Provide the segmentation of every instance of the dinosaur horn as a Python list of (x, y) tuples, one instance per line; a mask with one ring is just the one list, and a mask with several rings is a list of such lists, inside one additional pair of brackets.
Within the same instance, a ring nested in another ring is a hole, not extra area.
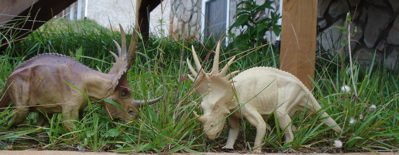
[(198, 117), (198, 120), (203, 123), (206, 123), (208, 119), (207, 117), (203, 115), (203, 116)]
[(198, 118), (200, 117), (197, 113), (196, 111), (193, 111), (194, 116)]
[(220, 47), (220, 41), (219, 41), (216, 48), (216, 52), (214, 58), (213, 66), (212, 70), (212, 74), (219, 74), (219, 63)]
[(191, 73), (194, 77), (197, 77), (198, 74), (193, 67), (189, 61), (188, 57), (186, 61), (187, 61), (187, 64)]
[(147, 103), (148, 104), (152, 104), (159, 101), (163, 96), (153, 99), (147, 100), (134, 100), (133, 103), (136, 104), (137, 104), (141, 106), (145, 105)]
[(121, 50), (118, 50), (118, 55), (121, 57), (123, 53), (123, 56), (126, 56), (127, 51), (126, 50), (126, 37), (123, 27), (119, 24), (121, 36)]
[(228, 69), (230, 65), (234, 62), (235, 56), (233, 58), (229, 60), (229, 61), (225, 66), (220, 73), (221, 78), (222, 77), (225, 77)]
[(192, 53), (196, 67), (198, 72), (202, 69), (202, 65), (201, 65), (198, 57), (194, 48), (194, 46), (192, 46)]
[[(134, 57), (136, 52), (137, 38), (138, 34), (136, 33), (138, 32), (137, 28), (138, 28), (137, 24), (136, 25), (134, 29), (133, 28), (132, 36), (129, 46), (129, 48), (127, 53), (128, 63), (128, 68), (127, 66), (128, 70), (132, 64), (133, 61), (132, 61)], [(136, 24), (137, 22), (136, 20)]]
[(228, 79), (229, 79), (235, 75), (236, 74), (240, 72), (239, 70), (232, 72), (223, 78)]
[(121, 42), (122, 46), (119, 45), (115, 40), (113, 41), (118, 51), (118, 55), (112, 52), (110, 52), (116, 60), (109, 72), (109, 74), (117, 74), (118, 79), (122, 76), (123, 72), (124, 74), (128, 68), (127, 67), (128, 62), (127, 61), (126, 42), (126, 36), (124, 31), (121, 25), (120, 24), (121, 38)]
[[(118, 53), (120, 53), (119, 50), (120, 52), (121, 48), (118, 43), (114, 40), (113, 41), (117, 48), (118, 52)], [(112, 54), (116, 61), (120, 58), (113, 52), (111, 51), (109, 52)]]

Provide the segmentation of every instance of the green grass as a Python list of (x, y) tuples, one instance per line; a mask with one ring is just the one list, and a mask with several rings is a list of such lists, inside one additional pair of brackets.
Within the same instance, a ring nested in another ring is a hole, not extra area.
[[(210, 42), (201, 43), (197, 40), (182, 40), (176, 41), (172, 39), (151, 37), (148, 43), (139, 42), (137, 54), (128, 77), (135, 99), (141, 99), (152, 98), (163, 95), (163, 99), (158, 103), (141, 107), (140, 118), (127, 123), (110, 120), (98, 103), (92, 102), (85, 110), (77, 124), (77, 130), (69, 133), (62, 127), (62, 114), (57, 114), (49, 119), (49, 125), (42, 127), (35, 126), (36, 113), (29, 115), (26, 122), (18, 128), (11, 128), (7, 126), (7, 121), (13, 113), (9, 110), (0, 113), (0, 149), (8, 149), (15, 150), (32, 148), (50, 150), (68, 150), (109, 151), (127, 153), (138, 153), (207, 152), (219, 152), (226, 141), (229, 128), (225, 128), (220, 137), (213, 141), (207, 140), (202, 129), (202, 124), (193, 116), (193, 111), (201, 111), (194, 102), (200, 103), (200, 98), (193, 93), (190, 80), (184, 77), (188, 73), (185, 61), (187, 57), (191, 60), (191, 44), (195, 47), (199, 55), (203, 59), (209, 54), (209, 50), (214, 48), (215, 44)], [(273, 128), (265, 134), (263, 151), (273, 152), (291, 149), (304, 152), (341, 152), (383, 150), (388, 151), (397, 150), (399, 146), (399, 131), (398, 100), (399, 84), (397, 84), (398, 75), (383, 69), (377, 68), (362, 70), (358, 67), (354, 69), (354, 78), (347, 74), (340, 61), (336, 60), (323, 61), (318, 58), (317, 69), (317, 75), (314, 81), (315, 86), (313, 92), (325, 111), (331, 115), (345, 131), (340, 135), (324, 125), (317, 114), (309, 116), (302, 112), (298, 112), (293, 119), (293, 123), (297, 128), (294, 141), (289, 144), (284, 144), (284, 136), (272, 117), (266, 121)], [(4, 55), (0, 55), (0, 87), (4, 87), (6, 79), (17, 65), (35, 55), (46, 52), (56, 52), (71, 56), (90, 67), (106, 73), (114, 60), (108, 51), (116, 51), (112, 39), (120, 42), (119, 33), (101, 27), (91, 21), (69, 21), (62, 19), (55, 19), (22, 41), (9, 47)], [(243, 70), (256, 66), (278, 66), (278, 52), (268, 45), (246, 51), (239, 51), (235, 48), (223, 49), (221, 60), (225, 60), (236, 54), (238, 60), (232, 65), (230, 71), (237, 70)], [(253, 145), (256, 129), (247, 122), (243, 121), (240, 135), (235, 147), (239, 150), (249, 151)], [(357, 94), (341, 92), (341, 87), (345, 85), (356, 88)], [(344, 143), (343, 148), (333, 148), (333, 142), (337, 138)], [(206, 69), (210, 69), (212, 54), (210, 59), (205, 61)], [(356, 119), (354, 123), (349, 123), (351, 118)], [(370, 108), (374, 104), (376, 108)]]

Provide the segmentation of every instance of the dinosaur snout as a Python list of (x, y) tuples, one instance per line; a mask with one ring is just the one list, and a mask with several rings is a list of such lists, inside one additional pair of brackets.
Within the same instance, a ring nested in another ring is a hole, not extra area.
[(207, 132), (206, 134), (208, 138), (208, 139), (213, 140), (214, 140), (220, 136), (221, 132), (221, 131), (217, 132), (214, 132), (210, 133), (212, 132)]

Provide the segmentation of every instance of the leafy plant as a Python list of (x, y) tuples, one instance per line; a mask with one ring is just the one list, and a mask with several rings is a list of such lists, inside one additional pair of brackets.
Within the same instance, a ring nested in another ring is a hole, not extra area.
[[(231, 26), (229, 30), (229, 35), (234, 36), (233, 29), (238, 29), (239, 33), (233, 40), (233, 45), (238, 47), (240, 50), (244, 50), (258, 46), (267, 43), (268, 41), (265, 37), (267, 31), (273, 31), (277, 35), (279, 35), (281, 30), (281, 26), (277, 24), (278, 19), (282, 17), (274, 11), (270, 11), (270, 10), (274, 10), (272, 5), (273, 1), (265, 1), (262, 5), (258, 5), (255, 0), (243, 0), (237, 4), (237, 9), (238, 7), (237, 13), (235, 16), (236, 20)], [(267, 8), (270, 12), (270, 17), (259, 17), (262, 12), (267, 10)]]

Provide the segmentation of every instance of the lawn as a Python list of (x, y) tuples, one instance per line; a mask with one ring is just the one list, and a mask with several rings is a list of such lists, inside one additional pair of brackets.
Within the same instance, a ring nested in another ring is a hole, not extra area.
[[(192, 60), (191, 51), (192, 44), (205, 64), (205, 70), (210, 71), (215, 43), (197, 38), (179, 39), (151, 37), (148, 42), (139, 41), (137, 48), (138, 52), (128, 73), (128, 80), (133, 92), (133, 98), (138, 99), (153, 98), (164, 95), (162, 100), (152, 105), (146, 105), (140, 109), (140, 117), (127, 123), (122, 121), (109, 119), (100, 105), (93, 101), (89, 106), (85, 108), (77, 124), (77, 131), (67, 132), (62, 125), (62, 114), (57, 114), (50, 118), (47, 126), (35, 126), (37, 114), (33, 113), (29, 115), (25, 123), (15, 128), (7, 126), (7, 122), (12, 115), (12, 104), (8, 109), (1, 113), (0, 128), (0, 150), (23, 150), (32, 148), (42, 150), (62, 150), (103, 151), (127, 153), (162, 153), (185, 152), (233, 152), (221, 148), (226, 142), (228, 134), (228, 126), (223, 131), (220, 137), (215, 140), (208, 140), (203, 131), (201, 122), (196, 119), (192, 112), (202, 113), (197, 103), (201, 103), (201, 96), (197, 96), (194, 92), (191, 81), (186, 77), (188, 70), (186, 58)], [(397, 81), (398, 75), (381, 67), (377, 64), (370, 68), (363, 68), (357, 65), (351, 66), (339, 57), (331, 56), (327, 58), (322, 52), (317, 54), (316, 75), (312, 92), (323, 108), (343, 129), (344, 133), (338, 134), (322, 123), (317, 114), (308, 115), (304, 112), (297, 112), (293, 119), (293, 123), (297, 128), (294, 141), (288, 144), (284, 144), (284, 136), (273, 117), (267, 117), (266, 121), (272, 126), (264, 138), (263, 152), (324, 152), (395, 151), (399, 149), (399, 130), (398, 99), (399, 85)], [(96, 70), (103, 72), (108, 72), (114, 60), (109, 51), (118, 51), (111, 40), (120, 41), (120, 32), (104, 28), (89, 20), (77, 21), (70, 21), (62, 19), (54, 19), (17, 44), (10, 44), (4, 55), (0, 55), (0, 88), (4, 87), (7, 78), (20, 63), (40, 53), (54, 52), (67, 55)], [(220, 59), (227, 60), (233, 56), (237, 56), (237, 60), (232, 64), (229, 71), (244, 70), (257, 66), (263, 66), (278, 67), (279, 51), (271, 44), (263, 44), (247, 50), (239, 50), (233, 45), (223, 48)], [(251, 152), (255, 135), (256, 129), (246, 121), (242, 121), (240, 134), (235, 146), (234, 152)], [(343, 147), (335, 146), (339, 142), (343, 143)], [(221, 60), (221, 66), (228, 63)]]

